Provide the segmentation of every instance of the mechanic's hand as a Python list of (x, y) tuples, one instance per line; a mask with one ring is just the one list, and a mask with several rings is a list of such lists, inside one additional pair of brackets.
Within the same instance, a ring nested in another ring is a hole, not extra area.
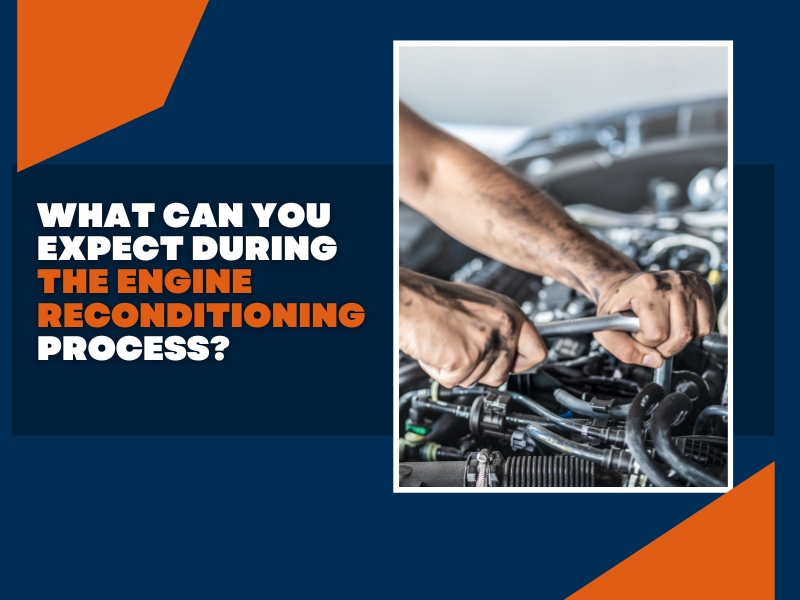
[(662, 271), (634, 274), (610, 286), (599, 298), (597, 314), (602, 315), (631, 310), (639, 317), (641, 330), (634, 334), (607, 331), (596, 333), (594, 338), (621, 361), (656, 368), (661, 366), (664, 358), (672, 357), (683, 349), (690, 341), (707, 335), (713, 331), (716, 317), (716, 312), (711, 289), (708, 283), (695, 273), (687, 271)]
[(450, 283), (401, 269), (400, 274), (400, 349), (419, 361), (422, 368), (432, 377), (445, 387), (468, 386), (477, 383), (498, 387), (505, 382), (509, 373), (524, 371), (543, 361), (547, 354), (547, 348), (539, 335), (517, 304), (508, 297), (471, 285)]

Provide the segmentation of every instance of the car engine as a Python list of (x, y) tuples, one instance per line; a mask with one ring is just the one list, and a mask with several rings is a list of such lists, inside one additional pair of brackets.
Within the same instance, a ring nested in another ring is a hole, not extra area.
[[(596, 342), (581, 320), (595, 315), (596, 306), (587, 298), (558, 282), (517, 270), (465, 248), (408, 207), (401, 207), (400, 259), (403, 266), (431, 275), (483, 287), (513, 298), (541, 332), (550, 350), (546, 360), (527, 373), (510, 375), (504, 386), (446, 389), (430, 379), (415, 360), (401, 353), (399, 360), (399, 487), (728, 487), (728, 161), (727, 144), (727, 99), (723, 98), (619, 114), (565, 126), (531, 136), (505, 159), (505, 164), (560, 200), (574, 219), (638, 263), (644, 272), (668, 269), (695, 272), (711, 285), (717, 310), (717, 328), (711, 335), (693, 342), (658, 370), (621, 363)], [(606, 327), (634, 331), (639, 320), (632, 314), (618, 316)]]

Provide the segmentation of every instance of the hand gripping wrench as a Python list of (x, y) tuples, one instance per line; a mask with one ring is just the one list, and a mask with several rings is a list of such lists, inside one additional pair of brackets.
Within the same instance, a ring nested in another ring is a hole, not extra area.
[[(572, 335), (590, 334), (601, 331), (620, 331), (632, 333), (640, 331), (640, 325), (639, 318), (633, 313), (628, 311), (609, 315), (572, 319), (539, 324), (534, 324), (541, 337), (556, 337)], [(673, 359), (670, 357), (663, 360), (662, 366), (654, 370), (654, 381), (664, 389), (665, 394), (669, 394), (672, 374), (672, 365)]]

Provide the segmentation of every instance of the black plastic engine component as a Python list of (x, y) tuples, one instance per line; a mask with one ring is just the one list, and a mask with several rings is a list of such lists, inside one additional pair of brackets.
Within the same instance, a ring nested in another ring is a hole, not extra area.
[(466, 461), (450, 461), (446, 462), (426, 462), (400, 463), (398, 472), (399, 474), (399, 487), (464, 487)]

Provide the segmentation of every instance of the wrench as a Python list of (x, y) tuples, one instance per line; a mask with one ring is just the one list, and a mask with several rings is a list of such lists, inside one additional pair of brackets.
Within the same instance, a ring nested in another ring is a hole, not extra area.
[[(534, 325), (542, 337), (555, 337), (571, 335), (588, 334), (607, 330), (634, 333), (640, 331), (640, 324), (639, 319), (633, 312), (628, 311), (609, 315), (566, 320)], [(662, 386), (666, 394), (671, 393), (672, 357), (663, 359), (662, 366), (654, 370), (654, 381)]]
[(630, 332), (634, 333), (640, 331), (640, 325), (639, 318), (633, 313), (628, 311), (615, 314), (557, 321), (534, 325), (537, 330), (542, 337), (555, 337), (571, 335), (588, 334), (606, 330)]

